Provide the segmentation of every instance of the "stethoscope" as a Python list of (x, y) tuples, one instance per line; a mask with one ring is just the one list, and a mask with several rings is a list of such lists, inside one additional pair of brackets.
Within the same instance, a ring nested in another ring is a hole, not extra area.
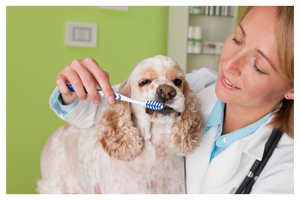
[(248, 194), (250, 193), (253, 186), (272, 154), (278, 143), (283, 133), (282, 130), (278, 129), (273, 129), (272, 133), (267, 142), (265, 146), (263, 157), (261, 161), (257, 160), (255, 161), (246, 177), (245, 178), (237, 190), (235, 194)]

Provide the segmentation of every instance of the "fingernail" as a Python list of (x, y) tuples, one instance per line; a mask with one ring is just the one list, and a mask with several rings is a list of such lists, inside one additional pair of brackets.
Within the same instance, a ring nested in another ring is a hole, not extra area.
[(95, 191), (99, 191), (100, 190), (99, 186), (95, 186)]
[(100, 100), (96, 100), (94, 103), (97, 105), (100, 104)]
[(111, 95), (109, 98), (109, 103), (112, 104), (114, 103), (114, 99)]

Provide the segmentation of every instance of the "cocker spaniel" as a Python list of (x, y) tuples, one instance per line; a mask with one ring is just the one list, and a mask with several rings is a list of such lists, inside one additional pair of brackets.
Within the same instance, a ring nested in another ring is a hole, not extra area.
[(86, 129), (81, 129), (75, 126), (65, 125), (52, 134), (43, 148), (40, 161), (42, 178), (38, 183), (37, 192), (42, 193), (93, 193), (94, 185), (99, 184), (102, 193), (186, 193), (185, 182), (184, 155), (191, 154), (199, 142), (200, 128), (202, 121), (200, 113), (200, 106), (195, 95), (185, 79), (185, 74), (173, 59), (163, 56), (155, 56), (141, 61), (136, 65), (129, 76), (120, 86), (118, 93), (140, 101), (154, 100), (160, 102), (165, 106), (162, 110), (152, 110), (139, 105), (117, 100), (101, 113), (100, 120), (96, 126)]

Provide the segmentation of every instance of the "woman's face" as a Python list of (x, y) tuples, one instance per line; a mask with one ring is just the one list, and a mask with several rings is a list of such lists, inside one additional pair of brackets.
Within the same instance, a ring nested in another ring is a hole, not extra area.
[(278, 73), (274, 67), (275, 63), (274, 59), (275, 41), (276, 7), (254, 7), (246, 16), (242, 22), (237, 27), (234, 33), (228, 37), (224, 44), (221, 55), (218, 79), (216, 85), (216, 94), (222, 102), (236, 104), (242, 106), (253, 107), (273, 104), (275, 106), (283, 99), (285, 94), (294, 88), (290, 82)]

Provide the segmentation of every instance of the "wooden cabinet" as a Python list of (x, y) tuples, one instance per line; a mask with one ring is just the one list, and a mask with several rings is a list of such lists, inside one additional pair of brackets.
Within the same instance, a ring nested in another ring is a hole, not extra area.
[(235, 27), (235, 19), (237, 15), (237, 6), (228, 6), (228, 17), (221, 16), (217, 16), (200, 14), (189, 14), (189, 6), (169, 6), (169, 16), (168, 39), (168, 56), (176, 60), (183, 70), (187, 73), (189, 73), (202, 67), (211, 68), (217, 71), (218, 67), (219, 55), (217, 54), (207, 54), (203, 53), (197, 54), (188, 54), (187, 49), (188, 27), (191, 26), (200, 26), (202, 30), (202, 53), (203, 51), (204, 42), (225, 42), (229, 35), (233, 34)]

